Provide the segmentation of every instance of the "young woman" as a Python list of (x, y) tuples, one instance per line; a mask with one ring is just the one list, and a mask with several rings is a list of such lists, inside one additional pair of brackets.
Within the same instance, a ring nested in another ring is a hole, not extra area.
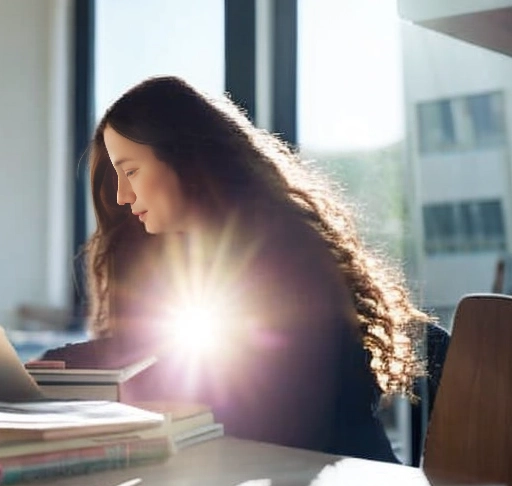
[(174, 76), (150, 78), (128, 91), (107, 110), (94, 135), (90, 156), (92, 191), (98, 227), (87, 245), (93, 341), (47, 352), (46, 359), (65, 359), (68, 366), (112, 366), (152, 352), (160, 357), (158, 364), (132, 381), (125, 391), (128, 400), (185, 399), (208, 402), (229, 435), (340, 454), (390, 461), (397, 461), (376, 414), (380, 394), (410, 393), (416, 377), (424, 371), (415, 349), (418, 327), (430, 319), (412, 304), (398, 274), (387, 268), (363, 247), (356, 233), (349, 207), (331, 193), (326, 183), (277, 137), (254, 127), (229, 99), (212, 100)]

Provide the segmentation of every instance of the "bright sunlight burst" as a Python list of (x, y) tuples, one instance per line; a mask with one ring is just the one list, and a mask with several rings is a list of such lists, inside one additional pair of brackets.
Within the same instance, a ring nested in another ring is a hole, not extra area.
[(221, 324), (220, 320), (213, 309), (207, 307), (195, 306), (188, 306), (177, 312), (175, 319), (173, 329), (173, 337), (177, 346), (189, 352), (196, 352), (201, 353), (215, 350), (218, 346), (220, 341), (219, 337)]

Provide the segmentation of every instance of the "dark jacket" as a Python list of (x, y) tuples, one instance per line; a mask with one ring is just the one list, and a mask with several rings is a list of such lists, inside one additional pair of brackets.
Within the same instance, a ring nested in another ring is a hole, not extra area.
[[(396, 462), (390, 444), (376, 415), (380, 395), (369, 366), (369, 359), (356, 329), (358, 325), (349, 291), (340, 277), (338, 267), (315, 231), (275, 224), (278, 229), (269, 233), (275, 236), (266, 239), (249, 265), (243, 254), (231, 253), (226, 267), (213, 264), (214, 272), (202, 274), (215, 277), (211, 290), (223, 295), (222, 311), (231, 313), (221, 322), (230, 322), (232, 333), (225, 332), (223, 346), (217, 354), (197, 360), (192, 359), (194, 355), (178, 346), (166, 345), (167, 340), (142, 316), (154, 313), (153, 302), (170, 302), (165, 291), (158, 297), (153, 289), (149, 299), (131, 297), (140, 294), (140, 285), (130, 294), (123, 285), (126, 301), (120, 306), (130, 320), (140, 312), (141, 318), (126, 335), (47, 351), (45, 359), (64, 359), (69, 366), (115, 366), (153, 352), (156, 344), (160, 357), (158, 363), (129, 382), (123, 391), (124, 399), (140, 401), (155, 399), (191, 400), (209, 404), (213, 409), (216, 419), (224, 424), (227, 435), (343, 455)], [(168, 325), (172, 318), (158, 320)], [(142, 280), (138, 272), (136, 281)]]
[[(341, 322), (334, 326), (320, 330), (314, 326), (298, 326), (287, 332), (254, 335), (232, 356), (225, 356), (219, 361), (188, 362), (183, 353), (170, 351), (160, 356), (158, 363), (129, 381), (123, 389), (123, 399), (130, 401), (163, 400), (191, 400), (211, 404), (217, 421), (224, 423), (226, 435), (343, 455), (393, 462), (397, 462), (381, 424), (375, 415), (380, 395), (368, 366), (368, 358), (360, 342)], [(43, 359), (60, 359), (66, 361), (68, 367), (117, 367), (145, 354), (151, 345), (141, 336), (137, 341), (126, 339), (99, 339), (47, 351)]]

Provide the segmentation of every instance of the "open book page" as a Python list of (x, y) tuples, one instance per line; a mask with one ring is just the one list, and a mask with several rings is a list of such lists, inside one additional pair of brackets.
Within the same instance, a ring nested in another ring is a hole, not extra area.
[(0, 444), (16, 440), (42, 440), (59, 439), (91, 435), (101, 433), (110, 433), (156, 427), (162, 424), (164, 420), (163, 415), (116, 402), (77, 400), (75, 401), (38, 401), (18, 403), (12, 402), (0, 402)]
[(28, 401), (41, 399), (43, 395), (40, 389), (33, 379), (24, 367), (15, 350), (6, 335), (4, 329), (0, 327), (0, 401), (8, 402), (19, 401)]

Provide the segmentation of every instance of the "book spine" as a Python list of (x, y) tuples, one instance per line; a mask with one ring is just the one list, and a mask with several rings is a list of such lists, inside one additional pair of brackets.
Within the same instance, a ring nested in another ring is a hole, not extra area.
[(196, 444), (217, 438), (224, 436), (224, 429), (223, 424), (215, 423), (208, 426), (200, 428), (195, 431), (191, 431), (173, 436), (175, 448), (178, 451)]
[(170, 456), (172, 452), (171, 443), (168, 437), (161, 437), (149, 439), (140, 439), (130, 442), (116, 443), (79, 449), (65, 450), (47, 453), (32, 454), (0, 459), (0, 485), (15, 484), (40, 479), (85, 474), (110, 469), (124, 468), (130, 466), (164, 459)]

